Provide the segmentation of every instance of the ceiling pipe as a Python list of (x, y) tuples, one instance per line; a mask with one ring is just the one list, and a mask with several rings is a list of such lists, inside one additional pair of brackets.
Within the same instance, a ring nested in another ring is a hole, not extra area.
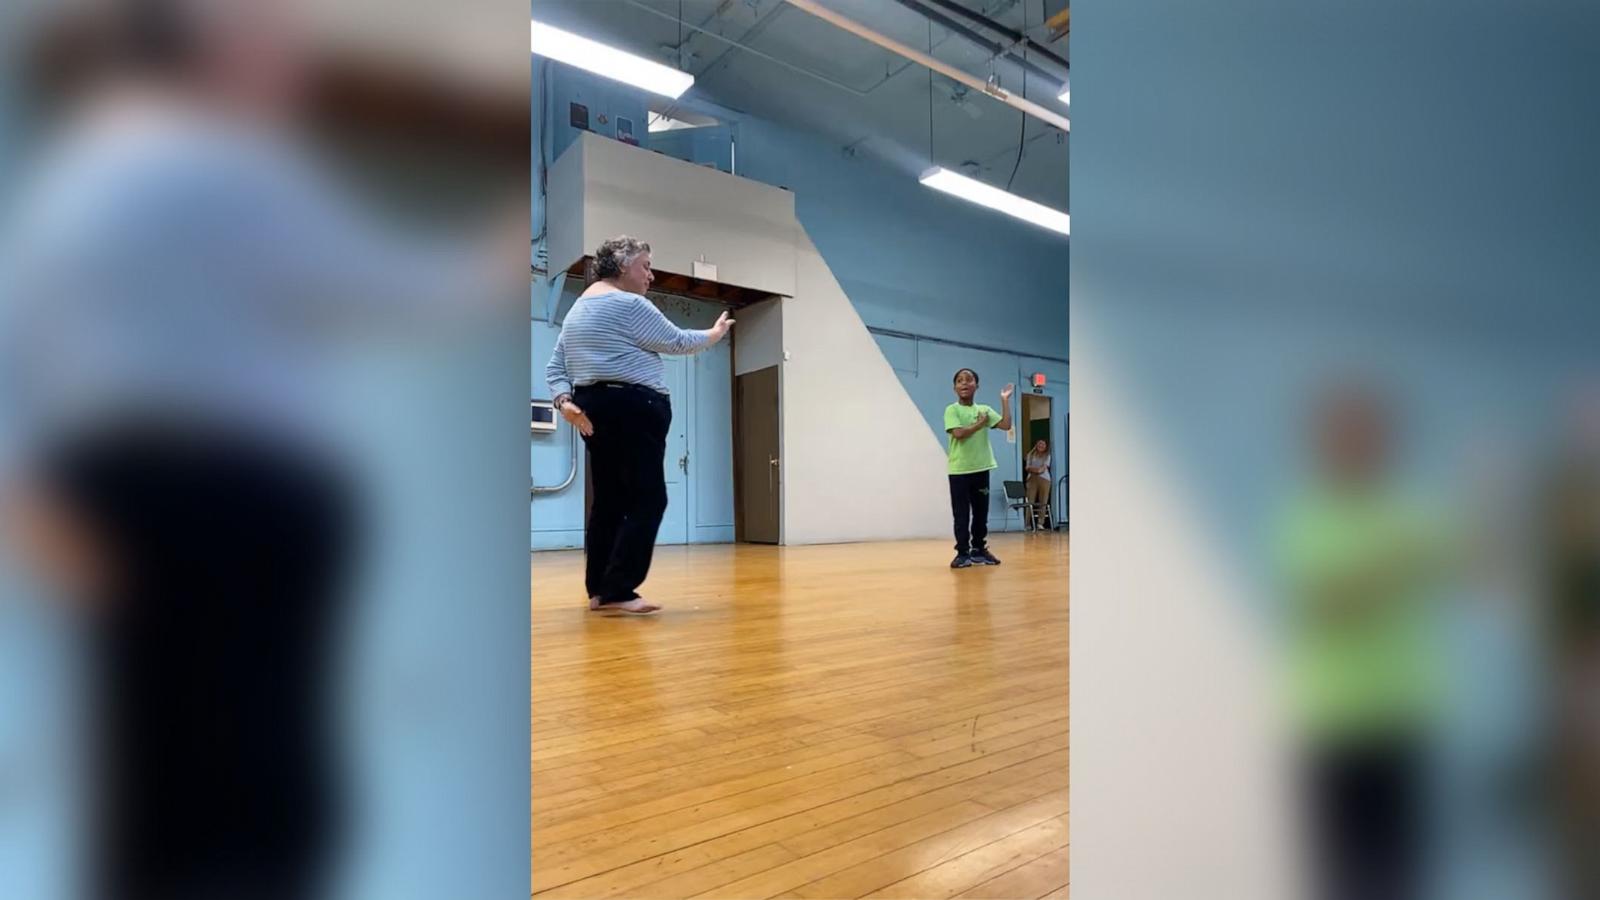
[[(787, 8), (780, 2), (765, 13), (747, 30), (740, 37), (741, 43), (747, 46), (760, 36), (776, 21)], [(707, 77), (732, 54), (738, 48), (730, 46), (697, 73), (697, 78)], [(717, 14), (721, 15), (721, 7)]]
[[(876, 91), (915, 63), (908, 60), (899, 68), (885, 74), (883, 78), (866, 88), (859, 88), (840, 82), (821, 73), (788, 62), (756, 49), (741, 40), (734, 40), (703, 27), (691, 24), (673, 14), (658, 10), (639, 0), (621, 0), (633, 7), (684, 27), (734, 48), (860, 97), (869, 97)], [(761, 21), (768, 22), (785, 6), (781, 2), (769, 17)], [(717, 63), (705, 68), (706, 74)]]
[(952, 13), (963, 17), (983, 27), (1007, 37), (1016, 45), (1026, 43), (1034, 48), (1035, 52), (1066, 69), (1070, 69), (1069, 61), (1057, 55), (1023, 33), (1014, 30), (986, 16), (969, 9), (953, 0), (927, 0), (927, 2), (937, 5)]
[(809, 77), (860, 97), (865, 97), (870, 92), (840, 82), (825, 75), (783, 60), (707, 29), (682, 21), (675, 15), (657, 10), (639, 0), (623, 0), (629, 5), (643, 11), (682, 25), (688, 29), (783, 67), (801, 75)]
[(570, 456), (571, 460), (568, 476), (560, 485), (535, 485), (530, 483), (530, 497), (545, 494), (558, 493), (567, 489), (575, 480), (578, 467), (577, 428), (569, 425), (571, 450)]
[[(1010, 61), (1054, 83), (1060, 84), (1063, 80), (1060, 75), (1040, 67), (1011, 49), (990, 39), (985, 35), (931, 8), (922, 5), (921, 0), (895, 0), (901, 5), (966, 38), (970, 41), (987, 50), (995, 58), (1004, 57)], [(1059, 87), (1050, 94), (1060, 94)]]
[(970, 73), (945, 63), (866, 27), (811, 0), (784, 0), (789, 4), (936, 72), (981, 91), (996, 99), (1063, 130), (1070, 132), (1070, 122), (1068, 118), (1011, 93)]

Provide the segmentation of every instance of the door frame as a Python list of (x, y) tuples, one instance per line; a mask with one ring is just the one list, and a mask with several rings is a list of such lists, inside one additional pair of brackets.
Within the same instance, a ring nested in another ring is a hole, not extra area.
[[(782, 546), (784, 534), (783, 519), (783, 502), (784, 498), (782, 404), (783, 367), (781, 363), (750, 370), (742, 374), (733, 374), (731, 384), (733, 394), (732, 401), (734, 428), (733, 438), (735, 543), (750, 543), (771, 546)], [(776, 537), (773, 543), (752, 541), (747, 536), (747, 525), (743, 510), (745, 475), (743, 460), (744, 424), (740, 419), (740, 378), (768, 368), (776, 370), (778, 407), (777, 412), (777, 446), (779, 461), (775, 502), (776, 508)]]
[(1030, 390), (1020, 396), (1018, 413), (1024, 416), (1019, 431), (1023, 437), (1017, 441), (1019, 452), (1019, 472), (1022, 481), (1026, 484), (1026, 460), (1033, 444), (1033, 438), (1027, 434), (1026, 423), (1030, 421), (1025, 415), (1030, 398), (1042, 399), (1050, 406), (1049, 414), (1043, 419), (1047, 424), (1052, 476), (1050, 488), (1049, 517), (1053, 528), (1060, 523), (1056, 514), (1057, 485), (1060, 474), (1065, 474), (1065, 458), (1060, 453), (1063, 442), (1056, 439), (1055, 430), (1055, 409), (1057, 401), (1063, 399), (1049, 390), (1035, 392)]
[(745, 523), (742, 506), (742, 490), (743, 478), (742, 445), (743, 435), (740, 410), (738, 372), (736, 363), (737, 355), (729, 352), (730, 397), (732, 433), (733, 478), (734, 492), (734, 543), (744, 543)]
[(1056, 442), (1054, 438), (1054, 415), (1055, 397), (1047, 392), (1035, 393), (1031, 391), (1021, 396), (1018, 412), (1023, 415), (1021, 433), (1021, 439), (1017, 443), (1020, 461), (1019, 472), (1026, 474), (1024, 470), (1026, 458), (1031, 451), (1033, 439), (1027, 433), (1027, 423), (1031, 420), (1026, 417), (1027, 409), (1031, 401), (1036, 402), (1041, 399), (1050, 406), (1050, 414), (1043, 418), (1049, 425), (1050, 436), (1049, 441), (1053, 469), (1055, 465)]
[[(685, 474), (686, 479), (694, 479), (692, 473), (709, 451), (702, 447), (700, 441), (700, 413), (701, 379), (704, 374), (698, 362), (706, 357), (704, 352), (686, 357), (685, 369), (686, 397), (684, 405), (686, 420), (685, 452), (689, 458), (688, 470)], [(737, 435), (736, 384), (732, 374), (737, 337), (735, 328), (724, 338), (729, 376), (728, 392), (729, 416), (725, 421), (729, 424), (730, 479), (737, 479), (737, 447), (733, 439)], [(685, 495), (686, 519), (685, 544), (723, 543), (717, 539), (699, 540), (701, 528), (724, 528), (721, 524), (703, 525), (700, 521), (702, 493), (698, 490), (688, 490), (686, 485)], [(737, 497), (733, 498), (734, 532), (736, 536), (738, 517)], [(733, 308), (713, 301), (714, 306), (732, 313)]]

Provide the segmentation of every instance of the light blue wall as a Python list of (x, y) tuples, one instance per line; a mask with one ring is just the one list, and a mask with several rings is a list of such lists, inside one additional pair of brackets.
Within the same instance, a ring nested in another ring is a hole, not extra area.
[[(565, 481), (576, 456), (577, 473), (570, 487), (561, 493), (534, 497), (531, 503), (531, 546), (535, 549), (582, 546), (583, 536), (584, 455), (582, 442), (573, 443), (573, 431), (562, 422), (554, 434), (534, 434), (531, 438), (531, 468), (533, 485), (556, 486)], [(531, 327), (532, 397), (549, 400), (549, 391), (545, 384), (545, 368), (553, 351), (559, 329), (543, 321), (533, 321)], [(536, 304), (542, 302), (540, 285), (535, 285)]]
[[(1029, 374), (1044, 371), (1053, 403), (1052, 434), (1057, 476), (1065, 473), (1066, 447), (1063, 416), (1067, 413), (1068, 240), (922, 187), (915, 178), (926, 159), (897, 168), (862, 157), (848, 157), (833, 143), (751, 116), (686, 99), (726, 124), (649, 136), (643, 129), (647, 104), (637, 92), (557, 64), (550, 64), (549, 143), (556, 157), (577, 137), (567, 118), (569, 101), (588, 105), (592, 130), (613, 135), (615, 115), (632, 117), (642, 145), (673, 156), (706, 163), (794, 191), (799, 219), (868, 327), (915, 337), (877, 335), (878, 343), (937, 440), (943, 443), (942, 414), (951, 399), (950, 378), (957, 367), (979, 370), (987, 403), (998, 404), (998, 390), (1010, 380), (1024, 393)], [(568, 491), (532, 501), (533, 547), (576, 547), (582, 540), (583, 473)], [(550, 323), (548, 283), (537, 280), (533, 287), (533, 398), (549, 398), (542, 374), (558, 332)], [(564, 425), (555, 437), (535, 436), (531, 457), (535, 484), (557, 484), (566, 477), (571, 455)], [(1021, 449), (1000, 434), (990, 434), (1000, 466), (994, 478), (991, 526), (1009, 528), (999, 481), (1019, 477)], [(731, 501), (731, 482), (695, 471), (693, 508), (718, 509)], [(688, 410), (697, 430), (728, 420), (720, 409)], [(727, 391), (696, 390), (702, 402), (727, 402)], [(948, 341), (998, 348), (996, 353), (950, 345)], [(557, 322), (571, 301), (553, 306)], [(691, 451), (697, 465), (709, 458)], [(540, 86), (535, 66), (535, 98)], [(612, 121), (599, 126), (601, 113)]]
[[(570, 104), (577, 103), (586, 106), (589, 112), (589, 130), (606, 137), (615, 138), (615, 119), (620, 116), (632, 119), (635, 136), (643, 146), (647, 144), (648, 136), (646, 131), (648, 111), (646, 95), (632, 88), (556, 63), (549, 63), (551, 93), (547, 113), (554, 160), (577, 138), (579, 131), (570, 124)], [(609, 120), (604, 123), (598, 121), (602, 114)]]
[[(12, 176), (21, 154), (23, 141), (28, 137), (26, 117), (25, 99), (22, 94), (24, 48), (22, 39), (29, 36), (29, 29), (24, 26), (42, 0), (14, 0), (0, 7), (0, 59), (5, 61), (0, 67), (0, 173)], [(10, 196), (15, 178), (0, 178), (0, 203)]]
[(739, 175), (789, 188), (795, 193), (797, 215), (866, 324), (877, 327), (1062, 358), (1067, 356), (1068, 241), (1060, 236), (921, 186), (916, 179), (917, 165), (897, 169), (863, 157), (847, 158), (836, 144), (752, 117), (741, 123), (738, 136)]
[[(1067, 472), (1066, 416), (1069, 412), (1068, 365), (1048, 360), (969, 349), (928, 340), (919, 340), (876, 334), (878, 344), (931, 429), (944, 444), (943, 412), (954, 399), (952, 381), (956, 369), (971, 368), (981, 376), (977, 400), (1000, 409), (999, 393), (1008, 381), (1017, 385), (1017, 394), (1012, 401), (1013, 417), (1021, 416), (1021, 395), (1033, 392), (1027, 381), (1034, 372), (1046, 374), (1047, 385), (1040, 395), (1051, 398), (1051, 425), (1052, 479), (1058, 479)], [(992, 476), (990, 521), (993, 528), (1017, 529), (1018, 521), (1005, 510), (1001, 480), (1021, 480), (1023, 445), (1008, 442), (1004, 433), (990, 431), (989, 438), (999, 466)]]

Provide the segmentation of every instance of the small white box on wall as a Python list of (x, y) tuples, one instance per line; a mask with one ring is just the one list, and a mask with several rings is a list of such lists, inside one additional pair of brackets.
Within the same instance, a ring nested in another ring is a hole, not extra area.
[(552, 401), (531, 400), (531, 433), (554, 433), (557, 429), (557, 417)]

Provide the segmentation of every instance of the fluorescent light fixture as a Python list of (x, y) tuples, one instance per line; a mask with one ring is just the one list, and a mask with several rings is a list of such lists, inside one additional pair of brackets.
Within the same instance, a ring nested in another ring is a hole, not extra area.
[(940, 167), (934, 167), (924, 171), (919, 180), (924, 185), (1066, 235), (1070, 235), (1070, 219), (1067, 213), (1045, 206)]
[(1067, 87), (1059, 96), (1059, 100), (1064, 103), (1070, 104), (1070, 87)]
[(596, 74), (674, 99), (678, 98), (695, 82), (692, 75), (534, 20), (531, 24), (531, 48), (534, 53)]

